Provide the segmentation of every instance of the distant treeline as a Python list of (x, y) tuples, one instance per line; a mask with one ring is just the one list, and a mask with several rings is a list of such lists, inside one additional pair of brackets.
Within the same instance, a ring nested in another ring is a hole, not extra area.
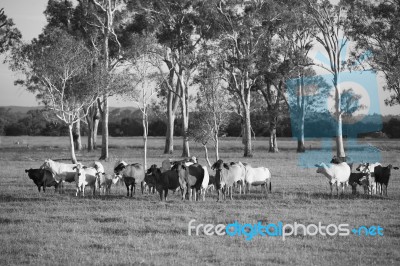
[[(48, 121), (43, 115), (42, 110), (38, 109), (25, 112), (16, 112), (9, 108), (5, 107), (0, 107), (0, 135), (7, 136), (18, 136), (22, 135), (37, 136), (68, 136), (68, 127), (61, 123)], [(360, 135), (365, 136), (374, 134), (368, 134), (369, 130), (375, 131), (381, 127), (378, 125), (383, 123), (382, 133), (376, 136), (386, 136), (390, 138), (400, 138), (400, 117), (372, 115), (364, 118), (361, 122), (348, 126), (344, 124), (343, 129), (344, 136), (349, 136)], [(109, 126), (109, 134), (114, 137), (123, 136), (142, 136), (143, 130), (141, 118), (141, 114), (138, 110), (123, 108), (114, 108), (110, 111)], [(305, 122), (305, 135), (309, 137), (320, 137), (333, 131), (335, 124), (328, 121), (330, 119), (321, 119), (325, 114), (318, 114), (318, 120), (314, 116), (310, 116), (309, 120)], [(254, 112), (251, 117), (253, 134), (257, 137), (263, 136), (264, 137), (269, 136), (268, 120), (266, 115), (261, 112)], [(241, 117), (232, 112), (228, 122), (222, 130), (221, 135), (236, 137), (241, 136)], [(166, 119), (155, 116), (152, 116), (149, 122), (149, 136), (165, 136), (166, 132)], [(292, 137), (291, 121), (288, 115), (280, 118), (277, 133), (277, 137)], [(182, 127), (179, 119), (177, 119), (175, 125), (175, 135), (180, 137)], [(83, 122), (81, 125), (81, 133), (83, 136), (87, 135), (86, 126)], [(99, 131), (101, 135), (101, 122), (100, 120)]]

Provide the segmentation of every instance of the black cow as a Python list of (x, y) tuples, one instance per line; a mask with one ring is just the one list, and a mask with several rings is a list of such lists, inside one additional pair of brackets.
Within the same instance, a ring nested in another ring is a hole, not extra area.
[(368, 193), (369, 182), (367, 173), (351, 173), (349, 179), (349, 184), (352, 188), (352, 194), (356, 194), (356, 189), (357, 185), (363, 186), (365, 195), (367, 193)]
[(392, 168), (397, 170), (400, 168), (398, 167), (393, 167), (390, 163), (388, 166), (384, 167), (380, 165), (376, 166), (375, 166), (374, 170), (375, 178), (375, 182), (380, 185), (381, 189), (380, 190), (380, 194), (384, 193), (385, 196), (387, 196), (387, 188), (389, 181), (391, 173), (391, 170)]
[(151, 172), (147, 172), (145, 176), (144, 180), (147, 185), (149, 189), (149, 193), (153, 192), (152, 193), (154, 194), (155, 193), (156, 185), (156, 180), (154, 176), (153, 176)]
[(55, 187), (55, 191), (57, 191), (59, 184), (60, 183), (57, 183), (53, 177), (51, 172), (47, 170), (43, 169), (28, 169), (30, 170), (25, 170), (26, 173), (28, 173), (29, 178), (33, 180), (37, 187), (39, 192), (41, 191), (41, 187), (43, 187), (43, 192), (45, 192), (45, 188), (54, 186)]
[(160, 169), (156, 165), (152, 165), (150, 169), (148, 169), (148, 173), (150, 173), (155, 177), (156, 185), (156, 189), (159, 193), (161, 202), (163, 199), (167, 200), (168, 190), (172, 190), (174, 191), (178, 189), (180, 186), (182, 193), (182, 198), (184, 197), (182, 187), (180, 183), (178, 174), (176, 170), (169, 170), (165, 172), (162, 173)]

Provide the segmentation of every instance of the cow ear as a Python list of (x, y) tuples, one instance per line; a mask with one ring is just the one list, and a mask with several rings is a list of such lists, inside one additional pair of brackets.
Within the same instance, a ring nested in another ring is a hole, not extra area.
[(315, 164), (315, 167), (320, 167), (320, 164)]
[(74, 165), (73, 170), (76, 170), (78, 168), (75, 166)]
[(30, 171), (26, 169), (25, 168), (25, 172), (28, 173)]
[(214, 163), (211, 167), (212, 170), (215, 170), (216, 166), (216, 163)]
[(225, 168), (229, 170), (229, 165), (225, 163), (223, 164), (224, 168)]
[(399, 167), (393, 167), (393, 169), (398, 170), (399, 170)]
[(83, 169), (87, 169), (87, 166), (83, 166)]

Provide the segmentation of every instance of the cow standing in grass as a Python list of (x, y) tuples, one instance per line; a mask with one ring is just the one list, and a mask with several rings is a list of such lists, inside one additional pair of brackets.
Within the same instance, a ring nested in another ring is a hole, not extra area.
[(64, 188), (64, 182), (68, 182), (70, 183), (75, 182), (75, 176), (76, 172), (74, 168), (77, 164), (68, 164), (64, 163), (56, 162), (50, 159), (47, 159), (40, 168), (41, 169), (45, 169), (51, 172), (53, 177), (54, 178), (56, 182), (60, 183), (61, 192), (63, 192)]
[(377, 184), (375, 180), (375, 174), (374, 170), (376, 166), (380, 166), (381, 164), (377, 162), (372, 164), (368, 163), (363, 163), (359, 165), (356, 169), (358, 171), (362, 173), (368, 174), (369, 188), (369, 192), (372, 196), (372, 194), (377, 194), (377, 193), (380, 189), (381, 188), (377, 187)]
[(390, 163), (388, 166), (384, 167), (380, 165), (374, 167), (375, 180), (378, 186), (379, 183), (380, 189), (380, 194), (383, 195), (387, 196), (387, 188), (391, 174), (391, 169), (399, 170), (399, 167), (393, 167)]
[(243, 170), (241, 166), (237, 164), (229, 165), (223, 162), (223, 160), (219, 160), (213, 164), (211, 168), (216, 171), (215, 177), (215, 181), (216, 187), (218, 193), (218, 197), (217, 201), (220, 201), (222, 195), (222, 199), (226, 199), (226, 194), (229, 194), (231, 200), (233, 199), (232, 192), (234, 183), (242, 180), (243, 176)]
[(254, 168), (249, 165), (246, 165), (245, 183), (247, 188), (248, 188), (248, 193), (250, 193), (251, 186), (264, 186), (265, 188), (265, 193), (268, 193), (268, 188), (271, 193), (271, 174), (268, 168), (262, 167), (258, 167)]
[(344, 188), (345, 184), (348, 184), (349, 178), (351, 173), (351, 169), (347, 163), (343, 162), (344, 163), (334, 164), (328, 164), (322, 163), (315, 165), (317, 168), (317, 173), (320, 173), (324, 175), (328, 178), (330, 186), (331, 196), (333, 193), (333, 185), (336, 184), (337, 194), (338, 196), (339, 194), (339, 188), (341, 185), (342, 189), (342, 193), (344, 193)]
[(186, 166), (184, 162), (179, 162), (172, 168), (176, 170), (179, 176), (179, 181), (182, 185), (184, 190), (183, 193), (185, 195), (187, 191), (189, 195), (189, 201), (193, 200), (196, 201), (199, 194), (203, 194), (203, 200), (205, 200), (205, 190), (207, 189), (209, 181), (209, 177), (207, 169), (197, 163)]
[(45, 192), (47, 186), (48, 187), (54, 186), (56, 192), (59, 185), (53, 177), (52, 173), (50, 171), (43, 169), (28, 169), (30, 170), (25, 170), (26, 173), (28, 173), (28, 177), (35, 183), (37, 187), (39, 192), (41, 191), (41, 187), (43, 187), (43, 192)]
[(176, 191), (180, 187), (182, 195), (182, 199), (183, 201), (185, 196), (184, 191), (184, 184), (182, 184), (180, 179), (176, 170), (170, 170), (163, 172), (156, 165), (152, 165), (148, 170), (147, 172), (148, 174), (152, 174), (154, 177), (156, 186), (156, 190), (158, 191), (160, 196), (160, 200), (163, 201), (163, 200), (167, 201), (168, 190), (171, 190)]
[(120, 161), (116, 163), (114, 168), (114, 172), (119, 178), (123, 180), (126, 186), (127, 190), (127, 195), (129, 198), (129, 187), (130, 189), (130, 195), (132, 198), (132, 190), (135, 195), (136, 188), (136, 184), (141, 184), (141, 191), (143, 195), (144, 186), (145, 170), (142, 164), (138, 163), (128, 165), (128, 164), (123, 161)]
[(75, 176), (76, 190), (76, 196), (78, 196), (80, 192), (81, 194), (84, 198), (85, 188), (87, 186), (91, 187), (93, 194), (94, 197), (95, 195), (97, 176), (98, 173), (96, 169), (92, 167), (88, 167), (81, 165), (83, 164), (78, 163), (74, 168), (74, 170), (76, 170)]
[(96, 185), (99, 190), (100, 194), (100, 195), (104, 195), (108, 194), (108, 196), (111, 192), (111, 188), (112, 184), (116, 184), (117, 183), (119, 179), (116, 175), (110, 174), (105, 174), (107, 173), (97, 171), (96, 176)]

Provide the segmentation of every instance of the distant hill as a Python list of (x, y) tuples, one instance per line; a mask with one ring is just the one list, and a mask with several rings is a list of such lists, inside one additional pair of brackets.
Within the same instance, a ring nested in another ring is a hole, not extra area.
[(0, 106), (0, 108), (10, 109), (10, 112), (15, 113), (19, 113), (26, 114), (28, 111), (33, 110), (37, 110), (45, 108), (42, 106), (29, 107), (23, 106)]
[[(39, 110), (45, 108), (42, 106), (27, 107), (25, 106), (0, 106), (0, 108), (10, 109), (10, 112), (15, 113), (20, 113), (24, 114), (31, 110)], [(125, 110), (134, 111), (135, 111), (138, 109), (134, 107), (110, 107), (110, 112), (111, 112), (116, 109), (120, 109), (121, 112)]]

